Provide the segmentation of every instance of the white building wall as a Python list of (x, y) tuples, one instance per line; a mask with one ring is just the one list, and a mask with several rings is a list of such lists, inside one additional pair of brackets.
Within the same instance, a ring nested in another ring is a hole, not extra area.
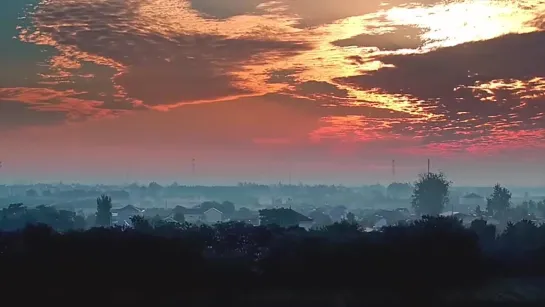
[(214, 209), (210, 209), (205, 212), (204, 213), (205, 222), (211, 224), (213, 224), (221, 222), (223, 219), (223, 213), (218, 210)]

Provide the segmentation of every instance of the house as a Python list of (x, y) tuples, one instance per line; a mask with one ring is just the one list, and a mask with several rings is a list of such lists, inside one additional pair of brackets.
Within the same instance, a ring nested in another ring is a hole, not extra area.
[(290, 208), (274, 208), (270, 209), (264, 209), (259, 211), (260, 217), (260, 225), (272, 225), (274, 224), (285, 227), (292, 227), (296, 226), (301, 227), (308, 230), (313, 226), (313, 220), (310, 218)]
[(138, 215), (142, 215), (144, 211), (132, 205), (127, 205), (127, 206), (120, 208), (111, 210), (112, 214), (113, 223), (119, 225), (125, 225), (130, 224), (130, 218), (133, 216)]
[(230, 221), (239, 222), (243, 222), (251, 225), (258, 226), (260, 225), (259, 213), (257, 211), (253, 211), (247, 208), (243, 207), (236, 211), (235, 211), (233, 215), (231, 216)]
[(164, 208), (149, 208), (142, 211), (143, 215), (143, 216), (147, 218), (154, 218), (158, 217), (163, 219), (169, 217), (172, 213), (172, 211)]
[(188, 208), (183, 212), (184, 216), (185, 222), (193, 224), (200, 223), (204, 222), (204, 218), (203, 214), (204, 212), (200, 209), (192, 208)]
[(203, 215), (205, 223), (212, 224), (218, 223), (222, 221), (223, 219), (223, 213), (217, 209), (215, 208), (211, 208), (203, 212)]
[(384, 227), (388, 226), (388, 221), (384, 218), (382, 218), (376, 222), (373, 226), (374, 231), (375, 230), (379, 230)]
[(193, 224), (204, 223), (209, 224), (213, 224), (218, 223), (223, 221), (223, 213), (219, 210), (215, 208), (210, 208), (206, 210), (198, 208), (184, 208), (180, 206), (175, 208), (174, 213), (183, 213), (184, 215), (185, 222)]
[(479, 195), (475, 193), (471, 193), (461, 197), (459, 201), (459, 208), (457, 208), (461, 211), (472, 212), (478, 207), (476, 206), (480, 206), (481, 210), (484, 210), (486, 206), (486, 200), (484, 197)]
[(312, 219), (301, 214), (300, 216), (300, 220), (298, 226), (305, 229), (306, 230), (310, 230), (313, 225), (314, 224)]

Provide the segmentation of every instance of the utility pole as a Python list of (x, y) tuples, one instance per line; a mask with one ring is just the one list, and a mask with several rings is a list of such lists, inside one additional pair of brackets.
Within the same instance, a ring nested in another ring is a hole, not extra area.
[[(12, 195), (12, 187), (7, 185), (8, 184), (6, 184), (8, 195), (8, 197), (11, 197)], [(1, 160), (0, 162), (0, 170), (1, 170), (3, 166), (3, 162)]]
[(430, 173), (430, 159), (428, 159), (427, 162), (427, 171), (429, 175)]
[(196, 162), (195, 158), (192, 158), (191, 165), (191, 171), (192, 181), (195, 186), (196, 186)]
[(292, 181), (292, 165), (290, 160), (289, 169), (289, 184), (291, 187)]
[(395, 162), (395, 160), (392, 160), (392, 182), (395, 182), (396, 180)]

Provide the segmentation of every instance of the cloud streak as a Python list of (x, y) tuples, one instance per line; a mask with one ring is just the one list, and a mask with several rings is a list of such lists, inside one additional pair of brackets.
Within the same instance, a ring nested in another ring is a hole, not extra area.
[[(114, 117), (139, 110), (155, 110), (175, 112), (175, 108), (208, 108), (206, 104), (230, 102), (231, 114), (248, 129), (271, 132), (254, 135), (242, 133), (223, 138), (257, 146), (292, 146), (296, 143), (311, 146), (338, 144), (374, 144), (385, 148), (394, 141), (401, 145), (400, 152), (438, 151), (446, 154), (456, 152), (472, 153), (533, 146), (531, 140), (542, 140), (545, 127), (545, 68), (540, 60), (545, 43), (543, 25), (544, 1), (435, 1), (393, 1), (327, 0), (316, 6), (315, 1), (205, 0), (43, 0), (27, 16), (27, 20), (20, 26), (18, 39), (47, 50), (50, 55), (45, 64), (49, 73), (42, 73), (40, 83), (0, 89), (0, 98), (13, 114), (48, 113), (47, 119), (35, 119), (36, 124)], [(262, 123), (234, 116), (244, 108), (249, 109), (248, 99), (257, 101), (254, 111), (259, 112), (275, 106), (286, 107), (305, 123), (294, 135), (270, 121)], [(204, 120), (210, 117), (198, 112)]]

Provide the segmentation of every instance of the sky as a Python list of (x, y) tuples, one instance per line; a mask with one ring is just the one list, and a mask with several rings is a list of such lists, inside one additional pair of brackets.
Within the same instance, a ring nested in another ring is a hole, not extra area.
[[(432, 171), (444, 171), (456, 185), (490, 185), (498, 182), (514, 185), (545, 186), (545, 0), (464, 0), (454, 1), (364, 0), (232, 0), (13, 0), (0, 2), (0, 182), (72, 181), (87, 182), (117, 182), (148, 181), (211, 184), (251, 181), (267, 183), (288, 182), (362, 184), (415, 180), (430, 158)], [(391, 169), (395, 159), (395, 176)]]

